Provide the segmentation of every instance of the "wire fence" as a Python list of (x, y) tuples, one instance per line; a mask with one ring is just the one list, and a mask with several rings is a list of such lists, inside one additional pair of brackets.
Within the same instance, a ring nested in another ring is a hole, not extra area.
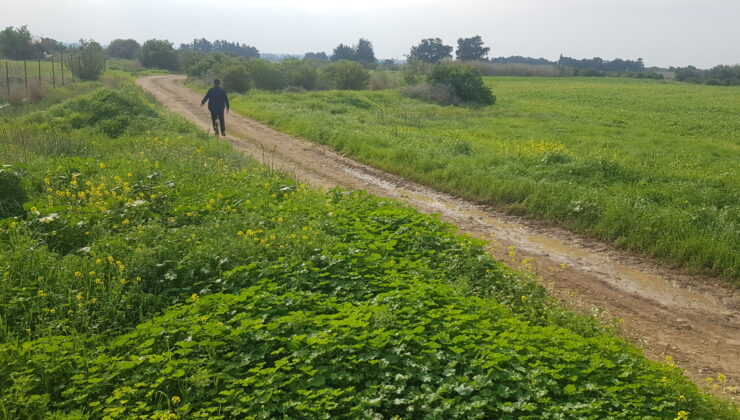
[(0, 106), (7, 104), (17, 104), (31, 100), (36, 100), (43, 96), (45, 91), (52, 87), (62, 86), (77, 82), (76, 71), (81, 64), (79, 55), (72, 55), (61, 53), (39, 60), (12, 60), (0, 59)]

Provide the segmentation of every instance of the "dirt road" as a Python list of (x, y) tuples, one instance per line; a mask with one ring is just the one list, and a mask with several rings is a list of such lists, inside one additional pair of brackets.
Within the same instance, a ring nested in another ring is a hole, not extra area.
[[(725, 374), (728, 380), (720, 386), (720, 391), (730, 385), (740, 385), (740, 293), (713, 280), (689, 275), (656, 264), (646, 259), (617, 250), (610, 246), (551, 226), (512, 216), (444, 194), (360, 163), (323, 146), (286, 135), (244, 116), (227, 114), (227, 139), (235, 147), (270, 165), (314, 186), (325, 188), (337, 186), (348, 189), (362, 189), (376, 195), (400, 200), (425, 213), (438, 213), (443, 220), (458, 225), (462, 232), (489, 239), (491, 253), (498, 259), (536, 274), (552, 293), (574, 308), (621, 319), (624, 336), (643, 349), (650, 358), (659, 361), (670, 355), (691, 379), (705, 386), (705, 378)], [(209, 112), (199, 106), (201, 95), (183, 86), (184, 76), (157, 75), (140, 78), (137, 82), (144, 90), (152, 94), (170, 110), (183, 116), (205, 130), (211, 129)]]

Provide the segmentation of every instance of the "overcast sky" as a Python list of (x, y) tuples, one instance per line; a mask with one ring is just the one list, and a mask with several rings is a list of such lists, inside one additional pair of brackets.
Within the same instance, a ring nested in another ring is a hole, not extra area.
[(277, 0), (265, 1), (243, 0), (106, 0), (1, 0), (0, 27), (27, 25), (32, 33), (67, 42), (91, 38), (103, 44), (117, 38), (133, 38), (141, 42), (153, 38), (170, 40), (178, 46), (195, 38), (224, 39), (253, 45), (262, 52), (302, 54), (308, 51), (323, 51), (329, 54), (338, 43), (354, 44), (361, 36), (373, 42), (377, 58), (401, 58), (423, 38), (440, 37), (446, 44), (455, 46), (457, 38), (481, 35), (492, 56), (522, 55), (556, 60), (560, 54), (577, 58), (643, 58), (648, 66), (693, 65), (706, 68), (719, 64), (740, 64), (740, 0), (372, 0), (368, 1), (336, 0)]

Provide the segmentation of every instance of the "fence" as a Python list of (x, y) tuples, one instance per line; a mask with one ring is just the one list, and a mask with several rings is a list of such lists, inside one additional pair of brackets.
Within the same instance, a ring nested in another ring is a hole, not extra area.
[(40, 98), (49, 87), (63, 86), (77, 81), (76, 70), (81, 63), (79, 55), (70, 55), (61, 53), (41, 60), (0, 60), (0, 106), (7, 103), (21, 103), (27, 100), (34, 100)]

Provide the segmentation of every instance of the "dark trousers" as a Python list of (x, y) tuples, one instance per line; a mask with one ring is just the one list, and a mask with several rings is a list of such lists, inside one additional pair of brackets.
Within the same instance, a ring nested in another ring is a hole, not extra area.
[[(219, 130), (219, 122), (220, 124), (220, 129), (221, 133), (225, 135), (225, 128), (224, 110), (218, 111), (211, 111), (211, 115), (215, 134), (218, 134)], [(218, 124), (217, 122), (218, 119)]]

